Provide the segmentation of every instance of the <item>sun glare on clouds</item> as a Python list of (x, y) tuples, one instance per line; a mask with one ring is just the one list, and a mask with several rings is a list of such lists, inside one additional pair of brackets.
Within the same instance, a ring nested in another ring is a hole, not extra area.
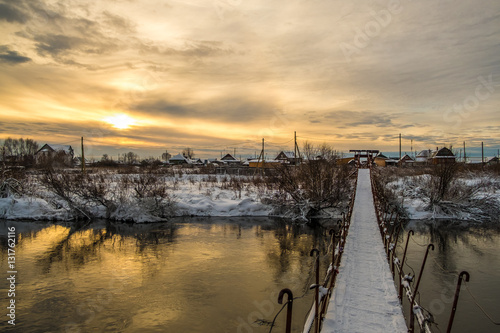
[(129, 116), (124, 114), (120, 114), (112, 116), (102, 119), (113, 127), (119, 129), (127, 129), (137, 124), (137, 121)]

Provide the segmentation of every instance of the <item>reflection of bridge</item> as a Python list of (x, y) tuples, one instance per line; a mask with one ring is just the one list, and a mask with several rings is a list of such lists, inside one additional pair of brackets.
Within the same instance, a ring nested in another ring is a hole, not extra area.
[(375, 157), (379, 152), (379, 150), (351, 150), (349, 151), (354, 153), (354, 159), (357, 167), (360, 167), (366, 163), (367, 167), (371, 166), (374, 161)]

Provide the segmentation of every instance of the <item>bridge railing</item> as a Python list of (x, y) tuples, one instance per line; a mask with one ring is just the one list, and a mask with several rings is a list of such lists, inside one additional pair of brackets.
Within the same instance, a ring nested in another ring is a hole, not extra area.
[[(409, 230), (407, 236), (403, 254), (401, 260), (396, 252), (398, 243), (402, 230), (404, 230), (403, 221), (398, 210), (390, 206), (382, 195), (381, 185), (376, 183), (371, 175), (371, 183), (378, 223), (388, 261), (392, 272), (393, 278), (397, 278), (399, 293), (399, 300), (403, 306), (403, 292), (408, 300), (410, 309), (409, 327), (408, 332), (415, 332), (415, 318), (419, 325), (421, 332), (432, 333), (431, 327), (433, 320), (432, 314), (419, 305), (416, 298), (429, 252), (430, 250), (434, 250), (434, 244), (428, 244), (422, 263), (420, 271), (417, 279), (409, 273), (405, 273), (403, 268), (407, 257), (408, 244), (411, 236), (415, 234), (413, 230)], [(467, 282), (470, 276), (468, 272), (463, 271), (459, 274), (454, 301), (448, 325), (447, 332), (451, 331), (459, 296), (461, 283), (464, 276)]]

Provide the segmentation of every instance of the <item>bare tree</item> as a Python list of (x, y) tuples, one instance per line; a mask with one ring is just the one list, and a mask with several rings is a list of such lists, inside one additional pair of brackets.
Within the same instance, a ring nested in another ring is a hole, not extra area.
[(457, 163), (453, 162), (454, 163), (445, 163), (434, 165), (431, 172), (430, 189), (430, 198), (431, 204), (439, 203), (441, 201), (446, 199), (450, 189), (452, 182), (456, 176), (457, 172)]
[(316, 213), (323, 209), (336, 206), (344, 199), (346, 199), (351, 191), (351, 186), (348, 177), (349, 173), (346, 166), (340, 166), (336, 163), (337, 156), (334, 150), (329, 146), (325, 144), (318, 146), (306, 143), (303, 149), (305, 157), (305, 162), (297, 166), (283, 165), (278, 168), (274, 177), (271, 182), (277, 185), (282, 195), (278, 198), (278, 202), (282, 203), (289, 198), (292, 200), (304, 215)]
[(39, 147), (37, 142), (31, 139), (25, 139), (21, 138), (17, 139), (13, 139), (9, 137), (10, 138), (5, 139), (3, 145), (3, 149), (2, 149), (4, 156), (14, 162), (19, 163), (26, 165), (34, 163), (34, 156), (38, 150)]
[(195, 157), (195, 154), (192, 148), (186, 148), (182, 151), (182, 155), (187, 158), (192, 159)]
[(137, 163), (139, 156), (135, 153), (131, 152), (127, 152), (129, 153), (124, 154), (124, 162), (128, 164), (132, 164)]

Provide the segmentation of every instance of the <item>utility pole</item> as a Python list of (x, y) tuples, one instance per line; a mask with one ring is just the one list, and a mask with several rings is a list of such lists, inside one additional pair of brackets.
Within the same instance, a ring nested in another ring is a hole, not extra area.
[(411, 139), (411, 154), (412, 158), (414, 158), (413, 149), (413, 139)]
[(265, 140), (263, 137), (262, 142), (262, 168), (264, 171), (265, 163)]
[(297, 144), (296, 131), (294, 131), (294, 164), (296, 167), (297, 163)]
[(484, 145), (482, 141), (481, 143), (482, 157), (482, 165), (484, 165)]
[(81, 138), (81, 149), (82, 151), (81, 158), (82, 174), (84, 174), (86, 170), (85, 169), (85, 164), (84, 147), (84, 140), (83, 142), (84, 138), (82, 136)]
[(464, 154), (464, 163), (467, 163), (466, 156), (466, 145), (464, 140), (463, 144)]
[(399, 135), (399, 162), (401, 162), (402, 155), (401, 154), (402, 150), (401, 145), (401, 132)]

